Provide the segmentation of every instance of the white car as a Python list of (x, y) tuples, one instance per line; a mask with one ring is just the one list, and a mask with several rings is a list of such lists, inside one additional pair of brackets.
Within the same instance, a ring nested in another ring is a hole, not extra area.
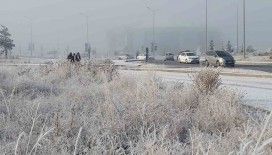
[(141, 54), (137, 56), (137, 60), (146, 60), (146, 56), (147, 55)]
[(126, 60), (130, 58), (126, 55), (121, 55), (123, 56), (118, 56), (118, 60)]
[(199, 63), (199, 56), (198, 56), (193, 52), (183, 52), (179, 54), (178, 57), (178, 62), (183, 63)]
[(119, 61), (120, 60), (126, 60), (134, 58), (130, 55), (128, 54), (124, 54), (126, 55), (121, 55), (117, 57)]

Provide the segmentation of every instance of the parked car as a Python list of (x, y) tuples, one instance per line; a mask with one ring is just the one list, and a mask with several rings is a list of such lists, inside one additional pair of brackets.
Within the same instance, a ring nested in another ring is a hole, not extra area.
[(235, 65), (235, 60), (232, 55), (225, 51), (208, 51), (205, 56), (205, 59), (203, 63), (207, 66), (209, 66), (210, 65), (219, 67), (220, 66), (229, 66), (234, 67)]
[[(138, 60), (142, 60), (140, 61), (145, 60), (146, 60), (146, 54), (139, 54), (136, 59)], [(149, 55), (148, 60), (155, 60), (155, 58), (154, 57)]]
[(174, 61), (175, 59), (174, 58), (174, 54), (172, 53), (167, 53), (166, 52), (164, 61)]
[(137, 60), (146, 60), (146, 55), (144, 54), (140, 54), (137, 56)]
[(199, 62), (201, 66), (208, 66), (206, 58), (206, 55), (201, 55), (199, 59)]
[(178, 56), (178, 62), (183, 63), (199, 63), (199, 56), (198, 56), (193, 52), (181, 52)]
[(128, 54), (127, 54), (123, 55), (118, 56), (118, 60), (126, 60), (134, 58), (130, 55)]

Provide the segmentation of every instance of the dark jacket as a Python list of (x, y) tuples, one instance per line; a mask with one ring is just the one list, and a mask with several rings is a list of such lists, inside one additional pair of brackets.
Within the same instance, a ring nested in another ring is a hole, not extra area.
[(76, 55), (75, 59), (78, 63), (79, 62), (81, 61), (81, 57), (79, 51)]

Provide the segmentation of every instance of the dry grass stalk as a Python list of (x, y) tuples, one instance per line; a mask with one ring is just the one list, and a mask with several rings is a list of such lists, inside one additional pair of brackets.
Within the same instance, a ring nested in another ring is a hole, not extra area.
[[(5, 78), (0, 79), (0, 86), (3, 91), (0, 104), (0, 113), (3, 118), (10, 117), (9, 123), (0, 122), (0, 141), (4, 152), (8, 154), (20, 153), (47, 154), (101, 154), (105, 153), (120, 154), (208, 154), (248, 153), (253, 152), (255, 147), (256, 153), (262, 152), (270, 153), (271, 131), (270, 122), (266, 122), (261, 119), (255, 119), (257, 115), (254, 111), (250, 113), (241, 106), (242, 99), (236, 92), (220, 87), (220, 78), (218, 70), (206, 68), (194, 76), (193, 84), (186, 87), (181, 83), (171, 83), (160, 80), (155, 76), (131, 75), (122, 74), (115, 76), (113, 63), (106, 64), (94, 62), (91, 65), (76, 66), (64, 63), (50, 66), (45, 69), (33, 69), (22, 75), (17, 75), (18, 71), (14, 70), (3, 72)], [(15, 85), (17, 90), (9, 101), (8, 97)], [(39, 108), (33, 108), (33, 103), (39, 103)], [(25, 139), (22, 135), (22, 131), (29, 134)], [(26, 87), (22, 87), (23, 81), (27, 81)], [(4, 101), (8, 99), (8, 111)], [(50, 135), (53, 129), (55, 134)], [(47, 121), (41, 120), (48, 117)], [(11, 136), (19, 134), (19, 137)], [(32, 113), (35, 115), (33, 120)], [(33, 89), (35, 93), (33, 98)]]

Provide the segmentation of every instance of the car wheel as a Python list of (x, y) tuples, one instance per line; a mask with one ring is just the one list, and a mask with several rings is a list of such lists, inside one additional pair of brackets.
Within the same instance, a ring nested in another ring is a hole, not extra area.
[(216, 63), (216, 67), (220, 67), (220, 64), (218, 60)]
[(207, 60), (203, 63), (205, 67), (209, 67), (210, 65), (208, 61)]
[(182, 62), (179, 58), (178, 61), (179, 63), (183, 63)]

